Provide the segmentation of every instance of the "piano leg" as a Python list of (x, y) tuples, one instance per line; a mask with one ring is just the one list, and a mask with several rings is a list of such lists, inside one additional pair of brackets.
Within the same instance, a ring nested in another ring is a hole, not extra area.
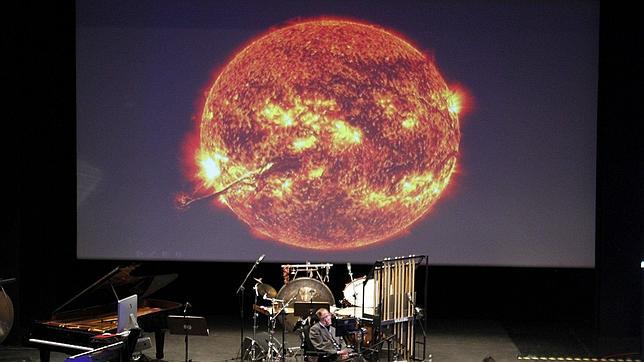
[(159, 330), (155, 330), (155, 338), (156, 354), (156, 358), (159, 359), (163, 359), (164, 357), (164, 348), (165, 330), (161, 329)]
[(39, 348), (40, 361), (43, 362), (49, 362), (50, 360), (50, 351), (42, 348)]

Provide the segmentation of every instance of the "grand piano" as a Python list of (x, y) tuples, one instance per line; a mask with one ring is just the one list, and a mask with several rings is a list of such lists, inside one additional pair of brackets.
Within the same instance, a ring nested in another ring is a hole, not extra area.
[[(48, 362), (51, 350), (72, 355), (103, 346), (106, 342), (100, 337), (105, 334), (115, 334), (117, 329), (117, 307), (118, 299), (134, 294), (138, 295), (137, 317), (139, 327), (145, 332), (154, 332), (156, 345), (156, 359), (164, 358), (164, 339), (167, 328), (167, 315), (183, 306), (183, 304), (172, 301), (148, 298), (151, 294), (162, 288), (176, 279), (177, 274), (169, 274), (149, 276), (139, 276), (135, 274), (138, 264), (124, 267), (117, 267), (56, 309), (49, 320), (35, 321), (28, 330), (25, 344), (40, 349), (40, 361)], [(85, 307), (87, 301), (96, 301), (97, 297), (100, 303)]]

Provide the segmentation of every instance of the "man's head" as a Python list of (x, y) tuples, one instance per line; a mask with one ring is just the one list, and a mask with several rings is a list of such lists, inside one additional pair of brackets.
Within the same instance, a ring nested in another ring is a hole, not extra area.
[(316, 315), (322, 325), (327, 326), (331, 325), (332, 321), (332, 316), (330, 312), (325, 308), (321, 308), (316, 311)]

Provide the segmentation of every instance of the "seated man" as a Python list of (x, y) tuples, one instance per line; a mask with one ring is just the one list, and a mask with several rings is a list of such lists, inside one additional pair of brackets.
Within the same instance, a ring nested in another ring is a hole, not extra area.
[(311, 343), (316, 350), (326, 353), (329, 361), (345, 360), (349, 359), (349, 355), (352, 351), (344, 346), (343, 340), (335, 335), (335, 328), (331, 325), (332, 321), (332, 315), (326, 308), (321, 308), (315, 312), (319, 322), (310, 327), (309, 336)]

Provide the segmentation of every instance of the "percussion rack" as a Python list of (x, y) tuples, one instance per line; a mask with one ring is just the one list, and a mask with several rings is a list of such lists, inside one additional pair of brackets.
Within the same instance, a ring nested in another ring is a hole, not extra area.
[[(315, 274), (320, 281), (325, 282), (329, 282), (329, 272), (333, 264), (329, 263), (315, 264), (307, 263), (305, 264), (286, 264), (281, 266), (283, 273), (284, 284), (286, 284), (291, 280), (297, 278), (298, 274), (303, 273), (307, 273), (308, 278), (313, 278)], [(320, 270), (324, 270), (321, 275)]]

